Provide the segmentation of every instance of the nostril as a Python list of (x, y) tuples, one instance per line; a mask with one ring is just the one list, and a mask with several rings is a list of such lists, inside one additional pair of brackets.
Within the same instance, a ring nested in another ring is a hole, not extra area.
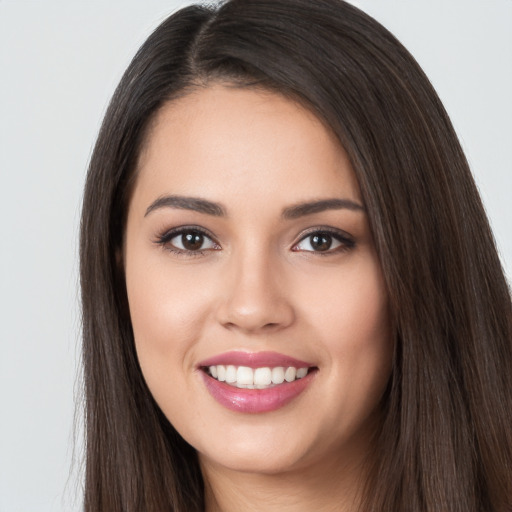
[(265, 331), (272, 331), (278, 329), (283, 325), (278, 322), (269, 322), (265, 323), (256, 321), (253, 319), (244, 318), (237, 321), (232, 321), (224, 322), (223, 325), (226, 328), (230, 330), (237, 329), (241, 329), (248, 332)]
[(231, 330), (236, 329), (247, 332), (270, 332), (290, 325), (295, 320), (295, 314), (293, 306), (286, 293), (281, 294), (281, 290), (272, 284), (275, 281), (262, 278), (256, 279), (253, 269), (248, 269), (245, 274), (230, 276), (233, 282), (227, 286), (223, 300), (219, 301), (216, 312), (218, 321), (226, 328)]

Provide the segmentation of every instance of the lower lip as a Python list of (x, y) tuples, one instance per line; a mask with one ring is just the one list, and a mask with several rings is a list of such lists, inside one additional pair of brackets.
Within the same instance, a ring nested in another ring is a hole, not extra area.
[(285, 383), (266, 389), (252, 389), (238, 388), (219, 381), (211, 377), (203, 371), (201, 371), (205, 385), (213, 398), (221, 405), (233, 411), (245, 413), (261, 413), (274, 411), (283, 407), (302, 393), (312, 381), (316, 371), (311, 371), (304, 377), (289, 383)]

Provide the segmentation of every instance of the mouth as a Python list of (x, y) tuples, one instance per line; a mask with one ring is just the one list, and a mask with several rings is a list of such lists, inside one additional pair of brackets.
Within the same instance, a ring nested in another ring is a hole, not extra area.
[(227, 385), (241, 389), (255, 389), (260, 390), (267, 389), (287, 383), (290, 383), (303, 378), (316, 369), (316, 367), (310, 367), (278, 366), (272, 367), (266, 366), (254, 368), (246, 366), (225, 365), (219, 364), (201, 368), (206, 374), (219, 382), (223, 382)]
[(199, 367), (206, 388), (212, 397), (221, 405), (233, 411), (245, 413), (261, 413), (273, 411), (283, 407), (303, 393), (312, 383), (318, 371), (318, 367), (304, 361), (272, 352), (249, 353), (241, 352), (231, 352), (214, 357), (202, 362)]

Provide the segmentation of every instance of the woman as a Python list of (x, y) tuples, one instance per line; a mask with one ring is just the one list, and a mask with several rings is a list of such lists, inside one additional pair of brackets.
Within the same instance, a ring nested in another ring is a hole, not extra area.
[(146, 41), (124, 75), (106, 115), (90, 165), (83, 205), (81, 251), (87, 438), (85, 510), (261, 510), (504, 511), (512, 506), (511, 300), (490, 230), (461, 148), (439, 99), (413, 58), (383, 27), (355, 8), (337, 0), (232, 0), (218, 7), (188, 7), (171, 16)]

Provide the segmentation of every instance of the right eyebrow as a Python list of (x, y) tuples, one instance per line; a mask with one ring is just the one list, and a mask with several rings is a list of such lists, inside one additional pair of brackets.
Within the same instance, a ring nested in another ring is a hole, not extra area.
[(222, 205), (204, 199), (193, 197), (173, 195), (168, 195), (157, 198), (146, 210), (145, 217), (155, 210), (162, 208), (172, 208), (190, 210), (209, 215), (216, 216), (226, 216), (226, 212)]

